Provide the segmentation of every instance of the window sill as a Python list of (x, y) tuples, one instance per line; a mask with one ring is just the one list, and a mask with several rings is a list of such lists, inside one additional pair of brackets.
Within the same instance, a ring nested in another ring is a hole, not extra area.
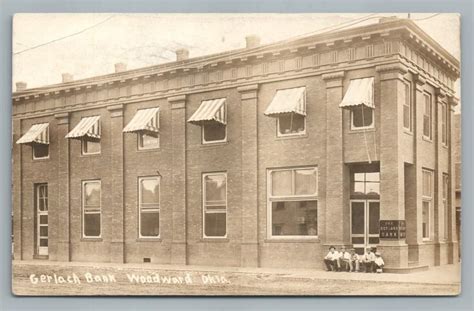
[(413, 136), (413, 132), (408, 129), (404, 128), (403, 131), (404, 134), (411, 136)]
[(229, 141), (220, 141), (218, 142), (207, 142), (205, 143), (203, 142), (202, 141), (200, 146), (204, 148), (214, 147), (218, 147), (220, 146), (229, 144)]
[(103, 239), (101, 238), (87, 237), (83, 237), (79, 240), (82, 242), (103, 242)]
[(44, 162), (50, 160), (50, 157), (46, 157), (48, 158), (34, 158), (32, 159), (34, 163), (35, 162)]
[(137, 149), (137, 153), (143, 153), (154, 152), (161, 151), (161, 148), (158, 147), (158, 148), (141, 149)]
[(140, 238), (136, 238), (136, 242), (162, 242), (162, 239), (159, 237), (148, 237), (150, 238), (142, 237), (138, 237)]
[(373, 127), (369, 127), (371, 128), (351, 128), (349, 132), (349, 134), (363, 133), (366, 132), (366, 133), (369, 132), (374, 132), (377, 130)]
[(276, 237), (268, 238), (264, 239), (264, 243), (319, 243), (322, 241), (316, 236), (314, 237), (310, 237), (306, 238), (302, 237)]
[(427, 142), (432, 143), (433, 141), (433, 140), (425, 136), (422, 136), (422, 140)]
[(101, 156), (101, 153), (89, 154), (83, 154), (81, 153), (80, 157), (82, 158), (97, 157)]
[(204, 243), (208, 242), (215, 243), (213, 242), (222, 243), (226, 243), (230, 242), (229, 238), (225, 237), (221, 238), (215, 237), (204, 237), (200, 239), (199, 242)]
[(300, 134), (288, 135), (278, 136), (277, 134), (276, 140), (284, 140), (297, 139), (301, 139), (308, 138), (309, 135), (306, 133), (304, 134)]
[(441, 144), (443, 148), (448, 149), (449, 149), (449, 145), (445, 144), (441, 143), (443, 144)]

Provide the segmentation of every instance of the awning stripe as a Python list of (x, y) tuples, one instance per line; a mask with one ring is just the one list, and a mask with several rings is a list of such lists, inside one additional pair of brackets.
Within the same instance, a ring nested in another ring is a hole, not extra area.
[(226, 98), (215, 99), (211, 100), (203, 101), (199, 107), (196, 111), (187, 121), (194, 124), (200, 125), (205, 122), (214, 121), (225, 125), (227, 121), (226, 118), (226, 108), (225, 106)]
[(34, 143), (45, 144), (49, 144), (49, 123), (42, 123), (40, 124), (36, 124), (32, 125), (28, 131), (15, 143), (19, 144), (27, 144)]
[(374, 101), (374, 80), (373, 76), (368, 78), (356, 79), (350, 81), (349, 87), (339, 107), (344, 108), (348, 108), (361, 105), (365, 105), (366, 107), (374, 109), (375, 108)]
[(126, 126), (123, 130), (123, 132), (131, 132), (146, 131), (159, 132), (159, 107), (155, 108), (141, 109), (136, 112), (136, 113), (130, 122)]
[(79, 138), (88, 137), (93, 138), (100, 139), (101, 130), (100, 125), (100, 116), (94, 116), (92, 117), (88, 117), (82, 118), (80, 122), (76, 126), (76, 127), (67, 134), (65, 138)]
[(298, 88), (286, 89), (277, 91), (270, 104), (265, 111), (264, 114), (268, 116), (278, 116), (279, 114), (294, 113), (306, 116), (305, 87), (300, 87)]

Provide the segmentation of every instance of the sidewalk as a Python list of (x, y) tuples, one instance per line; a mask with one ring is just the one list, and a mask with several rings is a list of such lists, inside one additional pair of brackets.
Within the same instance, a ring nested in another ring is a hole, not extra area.
[(13, 265), (17, 268), (29, 266), (47, 266), (65, 268), (70, 267), (99, 268), (115, 269), (118, 271), (131, 269), (135, 270), (160, 272), (158, 271), (184, 271), (204, 273), (226, 273), (237, 274), (270, 275), (290, 279), (299, 278), (311, 280), (347, 280), (377, 282), (387, 282), (417, 284), (436, 284), (445, 285), (460, 284), (461, 278), (461, 263), (432, 267), (426, 271), (415, 272), (408, 274), (404, 274), (382, 273), (383, 274), (367, 273), (331, 272), (321, 270), (307, 269), (287, 269), (265, 268), (220, 267), (198, 266), (167, 265), (163, 265), (148, 263), (128, 263), (124, 264), (108, 263), (68, 262), (44, 261), (40, 260), (30, 261), (22, 261), (14, 260)]

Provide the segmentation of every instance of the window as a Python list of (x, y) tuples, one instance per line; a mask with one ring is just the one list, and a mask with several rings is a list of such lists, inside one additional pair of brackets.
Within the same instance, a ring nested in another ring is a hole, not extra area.
[(268, 210), (268, 233), (269, 237), (296, 237), (309, 238), (318, 236), (317, 207), (317, 169), (313, 167), (311, 168), (298, 168), (271, 170), (268, 177), (268, 197), (269, 201)]
[(283, 114), (278, 117), (277, 120), (278, 136), (296, 135), (300, 135), (305, 133), (305, 125), (306, 121), (304, 115), (293, 113)]
[(209, 123), (203, 124), (202, 129), (202, 133), (203, 143), (208, 143), (225, 142), (226, 140), (227, 129), (226, 124), (224, 124), (216, 122), (211, 122), (213, 123)]
[(203, 227), (204, 237), (226, 237), (227, 231), (227, 177), (226, 173), (210, 173), (203, 175)]
[(35, 143), (32, 145), (33, 151), (33, 159), (44, 159), (49, 158), (49, 145), (47, 144), (39, 144)]
[(424, 96), (424, 102), (423, 123), (423, 137), (427, 139), (431, 140), (432, 136), (432, 102), (431, 95), (425, 93)]
[(36, 212), (36, 223), (35, 221), (36, 229), (36, 244), (37, 248), (36, 250), (36, 254), (41, 255), (47, 255), (48, 241), (48, 184), (35, 184)]
[(93, 139), (88, 137), (84, 137), (82, 140), (82, 153), (83, 155), (100, 154), (101, 150), (101, 146), (100, 141), (99, 139)]
[(160, 217), (160, 192), (159, 177), (143, 177), (139, 178), (139, 237), (159, 237)]
[(97, 180), (92, 181), (84, 181), (82, 185), (82, 202), (83, 220), (82, 218), (83, 226), (83, 237), (87, 238), (91, 237), (96, 238), (101, 237), (101, 182)]
[(431, 218), (432, 211), (431, 210), (432, 206), (433, 176), (433, 172), (428, 170), (423, 170), (422, 175), (422, 236), (423, 240), (429, 240), (431, 236), (432, 225)]
[(141, 150), (156, 149), (160, 147), (160, 144), (159, 133), (151, 132), (146, 132), (140, 131), (142, 132), (137, 133), (138, 137), (138, 149)]
[(442, 199), (443, 209), (444, 221), (444, 225), (443, 238), (446, 239), (448, 238), (448, 233), (449, 223), (448, 219), (449, 215), (448, 198), (449, 188), (449, 175), (447, 174), (443, 174), (443, 178)]
[(412, 132), (412, 106), (410, 85), (407, 81), (407, 83), (405, 83), (405, 100), (403, 106), (403, 127), (408, 130)]
[(353, 172), (351, 180), (351, 196), (353, 197), (362, 196), (367, 197), (365, 196), (380, 197), (380, 172)]
[(351, 119), (352, 129), (358, 129), (373, 128), (374, 126), (374, 109), (369, 108), (364, 105), (360, 105), (353, 107), (351, 110)]
[(442, 127), (441, 131), (442, 135), (442, 144), (446, 146), (447, 144), (448, 146), (448, 111), (449, 113), (448, 108), (446, 104), (442, 104), (442, 119), (441, 121)]

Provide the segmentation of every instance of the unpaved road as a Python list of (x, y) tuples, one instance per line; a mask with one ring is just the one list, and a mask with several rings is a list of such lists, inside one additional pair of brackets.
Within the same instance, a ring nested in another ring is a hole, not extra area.
[[(75, 295), (93, 296), (100, 295), (391, 295), (455, 295), (459, 293), (460, 284), (444, 285), (406, 283), (324, 279), (281, 274), (237, 272), (190, 272), (161, 269), (120, 267), (106, 267), (82, 266), (70, 267), (50, 265), (28, 265), (14, 264), (13, 269), (13, 292), (17, 295), (48, 295), (52, 296)], [(68, 277), (71, 283), (67, 283)]]

